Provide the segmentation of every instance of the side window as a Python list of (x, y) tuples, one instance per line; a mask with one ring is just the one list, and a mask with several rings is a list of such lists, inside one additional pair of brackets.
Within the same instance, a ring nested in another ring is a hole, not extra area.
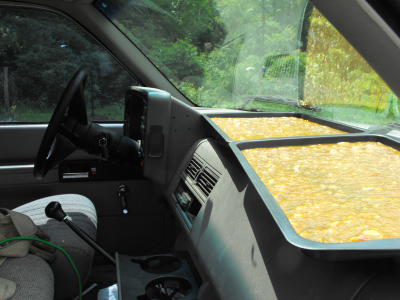
[(90, 36), (72, 21), (61, 15), (46, 11), (21, 8), (0, 8), (0, 123), (9, 122), (48, 122), (64, 89), (75, 72), (80, 68), (85, 68), (89, 76), (86, 86), (85, 94), (89, 119), (96, 121), (123, 121), (124, 95), (126, 87), (132, 85), (138, 85), (138, 81), (133, 77), (105, 50)]
[(318, 10), (310, 8), (306, 13), (304, 26), (308, 27), (308, 39), (303, 45), (306, 49), (305, 56), (301, 57), (306, 60), (304, 91), (304, 100), (323, 109), (320, 116), (331, 119), (361, 124), (378, 125), (383, 125), (400, 120), (398, 99), (386, 84), (364, 59)]

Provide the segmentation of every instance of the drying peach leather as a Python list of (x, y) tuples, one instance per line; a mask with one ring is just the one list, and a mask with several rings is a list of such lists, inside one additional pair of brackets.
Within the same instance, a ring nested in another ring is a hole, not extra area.
[(400, 238), (400, 157), (399, 152), (390, 147), (374, 142), (344, 143), (335, 144), (271, 148), (262, 148), (243, 150), (242, 152), (261, 179), (283, 210), (297, 233), (304, 238), (314, 241), (326, 243), (336, 243), (395, 238)]
[(237, 141), (268, 138), (297, 136), (320, 135), (345, 134), (344, 132), (322, 125), (295, 117), (261, 117), (259, 118), (211, 118), (212, 121), (228, 135), (231, 140)]

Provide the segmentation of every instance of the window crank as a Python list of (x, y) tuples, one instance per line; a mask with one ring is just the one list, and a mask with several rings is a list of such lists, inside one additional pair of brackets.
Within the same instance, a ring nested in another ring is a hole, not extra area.
[(123, 214), (127, 214), (128, 212), (127, 195), (128, 197), (128, 188), (124, 185), (122, 185), (118, 187), (117, 192), (120, 198), (121, 198), (122, 206), (123, 211), (122, 209)]

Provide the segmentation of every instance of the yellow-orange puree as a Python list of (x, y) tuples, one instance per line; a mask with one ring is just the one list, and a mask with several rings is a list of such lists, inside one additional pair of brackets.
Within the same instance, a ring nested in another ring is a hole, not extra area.
[(400, 238), (400, 156), (398, 151), (379, 143), (372, 142), (344, 143), (335, 144), (272, 148), (262, 148), (243, 150), (244, 155), (283, 210), (297, 233), (306, 239), (326, 243), (335, 243), (394, 238)]
[(239, 141), (244, 140), (283, 137), (296, 136), (319, 135), (344, 134), (345, 132), (299, 118), (293, 117), (262, 117), (258, 118), (212, 118), (210, 119), (227, 134), (231, 140)]

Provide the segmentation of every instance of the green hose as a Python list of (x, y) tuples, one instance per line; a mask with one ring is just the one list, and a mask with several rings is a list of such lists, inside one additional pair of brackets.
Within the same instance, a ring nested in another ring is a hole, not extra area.
[(60, 247), (54, 244), (53, 244), (41, 239), (33, 237), (14, 237), (12, 238), (6, 239), (2, 241), (0, 241), (0, 245), (7, 242), (15, 240), (33, 240), (38, 241), (53, 247), (61, 251), (67, 258), (71, 264), (73, 268), (76, 273), (78, 279), (79, 285), (79, 299), (82, 300), (82, 288), (81, 279), (78, 271), (72, 260), (66, 251)]

